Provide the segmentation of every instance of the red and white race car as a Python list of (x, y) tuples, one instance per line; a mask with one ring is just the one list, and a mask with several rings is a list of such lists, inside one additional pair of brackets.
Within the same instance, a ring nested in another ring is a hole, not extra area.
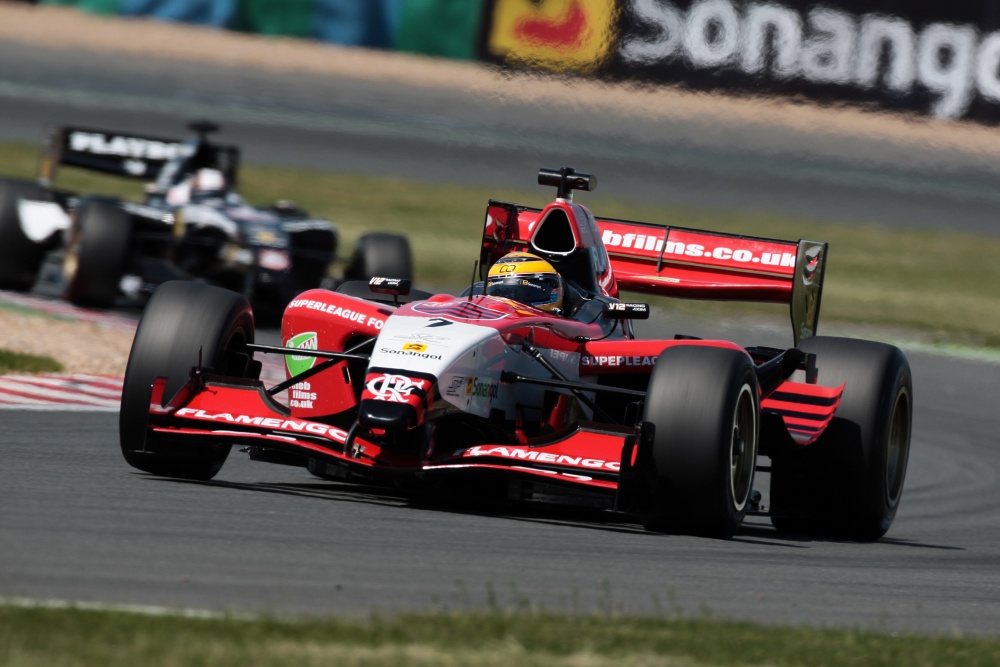
[[(731, 538), (748, 514), (769, 514), (776, 528), (877, 539), (887, 531), (898, 509), (908, 459), (912, 410), (912, 381), (907, 359), (898, 348), (877, 342), (816, 336), (827, 244), (759, 238), (596, 217), (572, 198), (573, 190), (593, 190), (596, 178), (565, 168), (539, 172), (539, 183), (557, 187), (557, 199), (541, 210), (493, 200), (488, 203), (480, 262), (480, 280), (462, 295), (410, 293), (408, 281), (384, 279), (307, 291), (288, 303), (282, 322), (282, 347), (255, 344), (253, 313), (244, 297), (220, 288), (188, 282), (170, 282), (157, 289), (139, 323), (125, 377), (120, 422), (121, 449), (128, 464), (153, 474), (202, 479), (216, 476), (234, 444), (244, 446), (254, 460), (299, 465), (322, 477), (395, 484), (413, 494), (444, 489), (499, 493), (503, 499), (584, 503), (634, 515), (650, 530)], [(622, 302), (620, 290), (690, 298), (781, 302), (790, 306), (795, 347), (785, 350), (690, 338), (635, 339), (631, 320), (649, 316), (647, 304)], [(559, 308), (515, 302), (516, 291), (495, 290), (511, 252), (528, 254), (558, 272)], [(258, 354), (284, 354), (288, 380), (270, 388), (260, 382)], [(755, 470), (770, 471), (770, 507), (762, 507), (754, 487)]]

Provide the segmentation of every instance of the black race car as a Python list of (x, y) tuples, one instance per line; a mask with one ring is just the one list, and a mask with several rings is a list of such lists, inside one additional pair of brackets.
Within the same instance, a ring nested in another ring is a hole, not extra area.
[[(207, 137), (219, 128), (210, 122), (190, 123), (194, 138), (184, 141), (73, 127), (49, 127), (38, 182), (0, 178), (0, 289), (31, 290), (44, 264), (55, 269), (42, 272), (58, 280), (63, 297), (80, 306), (109, 307), (123, 296), (140, 302), (166, 280), (193, 279), (214, 283), (246, 295), (258, 310), (279, 312), (293, 295), (321, 284), (330, 285), (330, 265), (337, 258), (338, 231), (331, 221), (315, 219), (291, 203), (280, 201), (265, 209), (247, 204), (235, 191), (240, 155), (237, 146), (212, 143)], [(402, 235), (374, 232), (360, 237), (339, 277), (347, 280), (366, 279), (375, 275), (411, 279), (412, 261), (408, 240)], [(52, 187), (59, 164), (148, 181), (143, 203), (94, 194), (83, 195)]]

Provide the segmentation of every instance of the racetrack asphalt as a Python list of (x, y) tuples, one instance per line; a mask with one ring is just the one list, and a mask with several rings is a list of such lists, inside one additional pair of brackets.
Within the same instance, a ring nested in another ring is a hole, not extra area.
[[(488, 509), (409, 507), (403, 499), (378, 489), (352, 490), (313, 478), (299, 469), (251, 463), (235, 451), (216, 482), (194, 483), (159, 479), (130, 470), (119, 455), (115, 414), (0, 412), (4, 462), (0, 467), (0, 595), (286, 613), (340, 613), (481, 607), (493, 594), (501, 605), (540, 604), (551, 610), (710, 614), (750, 620), (926, 632), (997, 635), (1000, 622), (1000, 511), (996, 493), (1000, 459), (994, 416), (1000, 413), (1000, 374), (995, 363), (961, 360), (911, 351), (916, 401), (913, 448), (902, 507), (889, 536), (875, 544), (781, 537), (757, 519), (730, 542), (646, 534), (634, 525), (589, 512), (499, 512)], [(0, 43), (0, 138), (35, 142), (45, 121), (176, 135), (182, 118), (210, 115), (225, 124), (225, 139), (245, 146), (247, 161), (530, 189), (538, 166), (570, 165), (597, 174), (602, 188), (586, 197), (596, 209), (601, 197), (684, 204), (932, 228), (942, 226), (995, 234), (997, 166), (950, 155), (948, 170), (935, 169), (924, 147), (880, 152), (859, 139), (854, 145), (825, 148), (821, 140), (800, 149), (775, 134), (780, 150), (766, 150), (768, 139), (693, 121), (660, 124), (582, 109), (549, 109), (412, 86), (110, 56)]]
[(1000, 458), (992, 417), (1000, 408), (998, 373), (981, 373), (981, 364), (911, 353), (916, 389), (915, 435), (901, 511), (886, 538), (871, 544), (779, 536), (762, 519), (752, 518), (732, 541), (648, 534), (635, 524), (594, 511), (537, 511), (455, 505), (436, 507), (411, 506), (394, 492), (321, 481), (301, 469), (255, 463), (234, 451), (215, 482), (197, 483), (157, 478), (129, 469), (118, 452), (115, 414), (3, 412), (4, 464), (0, 468), (0, 595), (248, 612), (367, 615), (375, 611), (485, 609), (491, 597), (504, 608), (543, 607), (552, 611), (699, 614), (756, 621), (927, 633), (995, 635), (1000, 627), (1000, 508), (995, 500)]

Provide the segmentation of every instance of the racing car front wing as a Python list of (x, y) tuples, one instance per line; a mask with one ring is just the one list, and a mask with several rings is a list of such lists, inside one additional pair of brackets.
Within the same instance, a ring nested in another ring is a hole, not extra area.
[(352, 476), (387, 479), (481, 472), (541, 480), (556, 486), (584, 487), (591, 491), (613, 494), (616, 488), (623, 442), (631, 429), (595, 424), (581, 423), (542, 442), (481, 444), (428, 455), (383, 445), (334, 425), (318, 421), (292, 417), (289, 411), (270, 396), (262, 382), (207, 375), (195, 369), (190, 379), (169, 402), (164, 400), (165, 378), (154, 380), (149, 417), (149, 431), (165, 439), (217, 444), (221, 441), (231, 444), (255, 447), (300, 457), (304, 466), (307, 460), (317, 461), (347, 477)]

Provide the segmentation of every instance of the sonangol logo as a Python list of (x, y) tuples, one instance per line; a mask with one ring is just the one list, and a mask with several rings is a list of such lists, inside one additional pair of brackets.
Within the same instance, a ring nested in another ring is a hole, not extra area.
[(613, 41), (615, 3), (604, 0), (495, 0), (489, 37), (489, 51), (496, 56), (526, 62), (558, 71), (569, 70), (591, 70), (606, 57)]
[(408, 402), (408, 398), (414, 389), (424, 389), (425, 381), (412, 379), (401, 375), (385, 374), (368, 380), (366, 388), (372, 394), (374, 399), (401, 403)]

